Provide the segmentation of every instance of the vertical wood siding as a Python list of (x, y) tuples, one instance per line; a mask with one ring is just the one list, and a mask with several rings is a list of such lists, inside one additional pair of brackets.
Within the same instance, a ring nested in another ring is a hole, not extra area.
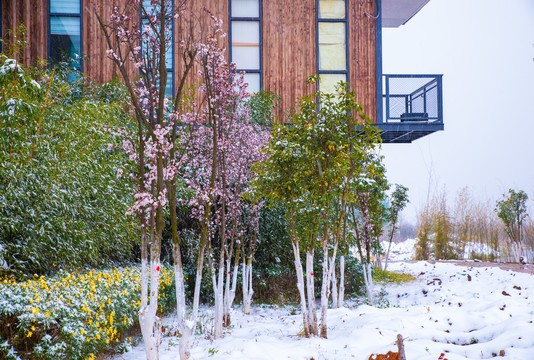
[(364, 106), (364, 112), (376, 122), (376, 113), (377, 109), (376, 102), (376, 43), (375, 20), (366, 14), (375, 15), (375, 0), (348, 0), (349, 15), (349, 43), (350, 83), (351, 89), (356, 92), (357, 100)]
[(112, 0), (83, 0), (82, 13), (82, 51), (84, 55), (84, 73), (94, 80), (101, 82), (109, 81), (114, 77), (117, 71), (112, 61), (107, 57), (106, 52), (108, 46), (103, 32), (98, 21), (96, 14), (100, 16), (104, 24), (111, 22), (110, 17), (114, 6), (124, 7), (124, 0), (119, 2)]
[[(223, 31), (228, 35), (229, 27), (229, 13), (228, 0), (187, 0), (185, 3), (185, 10), (182, 15), (175, 22), (175, 52), (174, 60), (175, 64), (175, 85), (177, 90), (180, 81), (183, 76), (184, 69), (183, 52), (180, 46), (181, 41), (188, 42), (193, 37), (194, 41), (201, 42), (205, 42), (212, 30), (213, 20), (209, 17), (212, 16), (223, 21)], [(198, 84), (201, 76), (197, 73), (202, 69), (197, 61), (190, 71), (187, 78), (186, 84), (191, 85)], [(228, 49), (228, 36), (222, 39), (220, 45)], [(201, 98), (198, 92), (195, 100), (197, 104), (200, 102)], [(176, 5), (181, 0), (175, 0)]]
[[(303, 0), (291, 2), (284, 0), (263, 0), (262, 36), (263, 46), (263, 79), (264, 89), (280, 95), (281, 99), (279, 115), (283, 115), (289, 108), (294, 108), (298, 97), (312, 93), (316, 87), (306, 85), (306, 77), (316, 73), (316, 21), (315, 0)], [(365, 112), (374, 120), (376, 119), (376, 57), (375, 20), (366, 14), (375, 15), (375, 0), (348, 0), (348, 17), (349, 79), (352, 89), (356, 91), (358, 100), (364, 107)], [(110, 80), (116, 72), (112, 62), (106, 56), (107, 45), (94, 12), (99, 13), (104, 22), (109, 21), (113, 5), (123, 7), (128, 0), (83, 0), (82, 11), (83, 36), (82, 41), (83, 53), (87, 58), (84, 64), (84, 72), (92, 78), (100, 82)], [(28, 29), (26, 39), (30, 43), (20, 58), (25, 65), (35, 64), (38, 58), (47, 59), (47, 28), (47, 0), (0, 0), (2, 4), (2, 33), (7, 41), (7, 29), (15, 30), (19, 24), (25, 24)], [(207, 8), (213, 16), (223, 20), (224, 31), (228, 33), (229, 20), (228, 7), (228, 0), (188, 0), (186, 6), (191, 12), (184, 13), (184, 17), (175, 21), (175, 82), (179, 81), (182, 71), (182, 54), (179, 44), (184, 38), (184, 24), (193, 13), (197, 17), (196, 38), (202, 30), (205, 37), (212, 22), (202, 9)], [(197, 83), (199, 66), (195, 66), (190, 75), (190, 83)], [(228, 38), (225, 37), (223, 45), (228, 48)], [(130, 71), (136, 72), (130, 64)], [(288, 121), (281, 117), (279, 121)]]
[(273, 92), (281, 96), (280, 109), (279, 113), (281, 122), (288, 121), (282, 117), (286, 110), (294, 107), (298, 97), (313, 93), (315, 87), (306, 85), (306, 78), (316, 73), (316, 49), (315, 26), (316, 21), (315, 6), (315, 0), (306, 0), (291, 2), (283, 0), (263, 0), (263, 85), (265, 90)]
[[(36, 64), (38, 60), (47, 58), (47, 31), (48, 27), (47, 20), (47, 1), (21, 0), (1, 0), (2, 10), (2, 37), (8, 43), (13, 40), (13, 36), (7, 33), (11, 30), (13, 35), (21, 24), (27, 28), (25, 39), (28, 45), (21, 54), (17, 54), (18, 59), (23, 65), (28, 66)], [(6, 49), (5, 43), (2, 49)]]

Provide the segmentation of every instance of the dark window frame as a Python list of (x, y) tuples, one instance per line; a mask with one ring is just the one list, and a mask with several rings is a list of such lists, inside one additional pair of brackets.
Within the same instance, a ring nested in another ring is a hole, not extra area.
[[(338, 74), (345, 75), (349, 90), (350, 90), (350, 79), (349, 46), (349, 24), (348, 15), (349, 9), (348, 4), (348, 0), (344, 0), (345, 10), (345, 16), (343, 19), (339, 18), (320, 18), (320, 10), (319, 6), (320, 0), (316, 0), (316, 22), (315, 26), (316, 34), (316, 73), (319, 78), (321, 74)], [(319, 22), (336, 23), (345, 23), (345, 52), (346, 70), (320, 70), (319, 57)], [(319, 91), (320, 89), (320, 78), (319, 80)]]
[(80, 72), (83, 72), (84, 65), (83, 58), (83, 15), (82, 17), (83, 9), (83, 0), (79, 0), (80, 12), (76, 14), (74, 13), (58, 13), (54, 12), (54, 13), (50, 11), (51, 7), (51, 2), (54, 0), (48, 0), (47, 5), (48, 6), (47, 11), (47, 58), (50, 58), (51, 50), (51, 32), (50, 17), (76, 17), (80, 19)]
[(259, 69), (244, 69), (236, 68), (237, 73), (243, 72), (253, 74), (259, 74), (259, 91), (263, 91), (263, 36), (262, 32), (263, 20), (262, 22), (263, 14), (263, 10), (262, 8), (263, 0), (258, 0), (258, 4), (259, 8), (258, 17), (232, 17), (232, 0), (228, 0), (229, 22), (228, 34), (229, 42), (229, 61), (232, 62), (232, 21), (242, 21), (259, 22)]

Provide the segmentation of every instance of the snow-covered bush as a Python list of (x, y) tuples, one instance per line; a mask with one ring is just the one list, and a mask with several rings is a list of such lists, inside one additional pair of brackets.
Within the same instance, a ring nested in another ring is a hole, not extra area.
[[(53, 277), (47, 278), (43, 276), (20, 282), (16, 282), (13, 278), (0, 281), (0, 358), (65, 359), (94, 359), (98, 352), (111, 350), (132, 340), (124, 337), (124, 332), (130, 329), (137, 321), (137, 313), (139, 308), (140, 282), (140, 269), (136, 266), (105, 271), (73, 272), (62, 272)], [(173, 305), (173, 278), (171, 269), (162, 268), (160, 286), (160, 311), (170, 309)]]
[[(129, 200), (132, 196), (129, 183), (116, 179), (117, 167), (124, 154), (107, 148), (108, 144), (118, 141), (108, 132), (104, 131), (103, 125), (120, 126), (127, 115), (120, 102), (110, 101), (121, 97), (121, 87), (115, 83), (100, 86), (81, 78), (71, 83), (67, 74), (52, 70), (25, 69), (10, 58), (1, 57), (0, 63), (0, 243), (3, 248), (3, 264), (0, 268), (0, 274), (13, 274), (18, 277), (35, 274), (49, 274), (67, 266), (97, 266), (132, 258), (132, 247), (135, 234), (132, 219), (124, 216)], [(108, 100), (102, 101), (108, 95)]]

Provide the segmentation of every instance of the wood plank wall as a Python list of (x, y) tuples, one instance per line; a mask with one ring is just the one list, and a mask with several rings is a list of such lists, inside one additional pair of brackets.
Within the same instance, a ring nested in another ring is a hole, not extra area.
[[(281, 116), (289, 109), (294, 107), (299, 96), (313, 93), (315, 87), (306, 85), (306, 77), (316, 72), (316, 38), (315, 27), (316, 19), (315, 0), (303, 0), (291, 2), (289, 7), (287, 0), (263, 0), (263, 88), (281, 96), (280, 111), (280, 121), (287, 121)], [(365, 111), (372, 119), (376, 119), (376, 74), (375, 19), (367, 15), (375, 15), (375, 0), (347, 0), (349, 12), (349, 45), (350, 83)], [(23, 22), (28, 28), (26, 39), (30, 44), (21, 57), (25, 65), (35, 64), (38, 58), (47, 59), (47, 0), (0, 0), (2, 4), (2, 35), (6, 35), (8, 29), (14, 29)], [(124, 6), (128, 0), (83, 0), (83, 52), (87, 57), (84, 67), (85, 74), (98, 81), (106, 81), (112, 78), (116, 71), (105, 53), (107, 45), (95, 15), (97, 11), (104, 21), (109, 20), (113, 5)], [(216, 17), (222, 19), (224, 31), (228, 33), (229, 19), (227, 0), (188, 0), (185, 5), (189, 11), (197, 16), (196, 37), (205, 36), (212, 21), (201, 9), (206, 8)], [(191, 15), (187, 11), (182, 19), (176, 20), (175, 41), (175, 81), (179, 81), (182, 68), (182, 54), (179, 45), (184, 36), (183, 25)], [(191, 72), (189, 83), (195, 83), (199, 68), (197, 65)], [(228, 37), (224, 44), (228, 49)]]
[(274, 92), (281, 97), (279, 116), (279, 121), (286, 122), (282, 116), (286, 110), (294, 107), (298, 98), (304, 95), (313, 93), (316, 86), (308, 86), (305, 81), (309, 75), (316, 74), (316, 49), (315, 26), (316, 21), (315, 8), (315, 0), (303, 0), (289, 3), (285, 0), (263, 0), (263, 7), (263, 85), (265, 90)]
[[(227, 0), (186, 0), (184, 6), (185, 10), (175, 23), (175, 85), (177, 89), (184, 72), (183, 50), (180, 46), (181, 41), (188, 42), (193, 38), (195, 42), (206, 42), (207, 37), (212, 34), (213, 28), (213, 23), (212, 16), (223, 21), (222, 29), (228, 35), (229, 27), (229, 9)], [(198, 85), (200, 77), (198, 73), (201, 69), (200, 65), (197, 61), (187, 76), (186, 85)], [(228, 37), (220, 38), (220, 45), (228, 49)], [(201, 97), (197, 91), (196, 102), (200, 103)], [(177, 6), (180, 0), (175, 0)]]
[[(89, 77), (99, 82), (103, 82), (111, 80), (118, 72), (113, 62), (106, 56), (106, 50), (109, 48), (103, 32), (97, 18), (97, 13), (105, 25), (111, 22), (110, 18), (113, 7), (118, 6), (122, 9), (125, 5), (125, 0), (120, 1), (112, 0), (83, 0), (82, 19), (82, 44), (84, 57), (84, 73)], [(136, 21), (138, 24), (138, 14), (134, 14)]]
[[(23, 24), (27, 27), (25, 38), (28, 45), (21, 54), (18, 54), (17, 58), (23, 65), (28, 66), (36, 64), (41, 59), (47, 59), (47, 1), (23, 0), (1, 0), (2, 10), (2, 37), (8, 43), (13, 40), (13, 35), (7, 34), (10, 30), (14, 35), (17, 27)], [(6, 50), (5, 43), (2, 50)]]
[(375, 0), (349, 0), (349, 14), (349, 62), (350, 66), (349, 73), (351, 90), (355, 90), (357, 99), (364, 106), (364, 112), (376, 122), (376, 114), (377, 110), (376, 99), (376, 45), (375, 19), (367, 15), (375, 15)]

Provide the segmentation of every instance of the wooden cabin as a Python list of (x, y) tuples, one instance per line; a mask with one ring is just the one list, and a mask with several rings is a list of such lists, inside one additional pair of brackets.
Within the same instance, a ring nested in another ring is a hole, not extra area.
[[(227, 33), (228, 57), (237, 64), (238, 70), (246, 72), (245, 78), (251, 91), (266, 90), (280, 95), (282, 110), (294, 106), (297, 98), (312, 91), (305, 82), (309, 75), (318, 74), (320, 90), (330, 91), (339, 80), (347, 81), (367, 113), (383, 131), (384, 142), (409, 142), (443, 128), (441, 92), (441, 75), (382, 75), (381, 35), (383, 26), (394, 27), (402, 25), (417, 13), (429, 0), (189, 0), (191, 8), (199, 10), (204, 6), (215, 16), (222, 19)], [(84, 54), (73, 63), (86, 75), (98, 81), (107, 81), (114, 76), (115, 68), (106, 55), (107, 46), (94, 12), (109, 20), (113, 4), (119, 5), (128, 0), (0, 0), (2, 38), (7, 42), (13, 41), (11, 32), (23, 23), (27, 29), (26, 36), (27, 46), (19, 57), (25, 65), (35, 64), (39, 59), (59, 59), (61, 54), (73, 57)], [(178, 65), (174, 55), (168, 65), (170, 79)]]

